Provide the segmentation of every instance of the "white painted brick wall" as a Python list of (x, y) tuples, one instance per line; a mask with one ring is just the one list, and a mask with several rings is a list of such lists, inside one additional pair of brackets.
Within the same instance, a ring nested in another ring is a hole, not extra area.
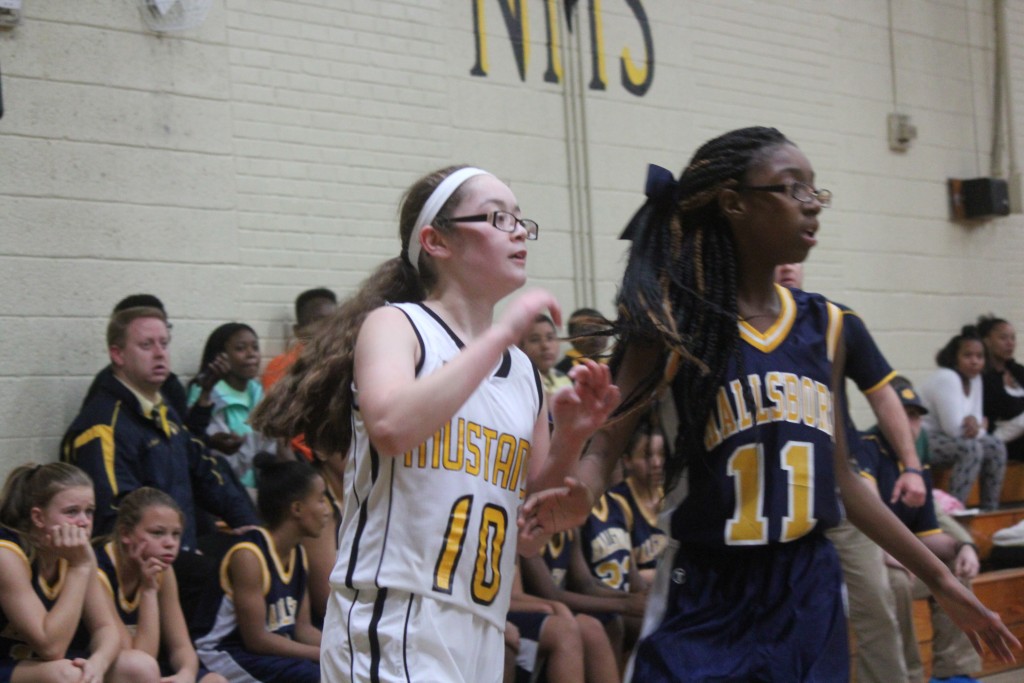
[[(555, 291), (567, 310), (591, 303), (610, 313), (625, 249), (616, 235), (641, 202), (646, 163), (655, 162), (678, 172), (699, 143), (732, 127), (775, 124), (801, 145), (817, 167), (819, 182), (836, 192), (836, 206), (825, 215), (820, 244), (807, 265), (807, 284), (861, 311), (893, 365), (919, 380), (933, 368), (933, 353), (961, 324), (992, 310), (1024, 327), (1024, 223), (1020, 215), (967, 227), (947, 220), (945, 179), (989, 175), (993, 43), (989, 5), (971, 0), (894, 0), (897, 104), (917, 124), (920, 135), (906, 155), (888, 151), (884, 117), (893, 109), (886, 0), (645, 0), (656, 57), (654, 84), (644, 97), (631, 96), (619, 83), (619, 58), (626, 47), (635, 61), (644, 58), (641, 30), (625, 3), (602, 2), (607, 90), (585, 89), (591, 78), (589, 19), (581, 12), (563, 45), (582, 45), (581, 148), (569, 146), (565, 86), (542, 80), (547, 63), (544, 2), (527, 2), (530, 45), (525, 80), (520, 80), (497, 0), (484, 0), (489, 76), (471, 76), (475, 50), (471, 3), (436, 0), (224, 0), (215, 2), (202, 28), (163, 36), (147, 31), (133, 3), (28, 2), (21, 26), (0, 33), (0, 66), (6, 110), (0, 131), (0, 471), (28, 459), (51, 459), (92, 375), (106, 361), (102, 338), (110, 306), (128, 292), (150, 291), (162, 297), (174, 322), (174, 367), (185, 376), (193, 374), (205, 336), (220, 322), (238, 318), (256, 327), (268, 357), (284, 347), (298, 291), (324, 285), (348, 294), (382, 260), (397, 254), (396, 207), (402, 192), (419, 174), (462, 160), (492, 168), (511, 183), (526, 214), (542, 223), (542, 240), (531, 249), (530, 280)], [(595, 258), (597, 300), (576, 300), (570, 155), (585, 159), (589, 191), (584, 194)], [(1024, 74), (1024, 6), (1008, 2), (1011, 75)], [(1013, 82), (1017, 130), (1024, 131), (1024, 81)], [(857, 420), (869, 419), (858, 402)]]

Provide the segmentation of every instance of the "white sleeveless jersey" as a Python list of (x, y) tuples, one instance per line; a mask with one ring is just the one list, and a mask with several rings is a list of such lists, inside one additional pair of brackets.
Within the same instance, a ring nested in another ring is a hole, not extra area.
[[(339, 536), (339, 557), (330, 578), (332, 586), (353, 589), (394, 588), (460, 606), (503, 629), (510, 599), (516, 553), (518, 509), (525, 497), (532, 435), (541, 409), (542, 390), (537, 373), (526, 354), (511, 346), (488, 377), (445, 425), (440, 425), (431, 438), (405, 454), (379, 454), (368, 439), (355, 396), (352, 443), (346, 470), (345, 510)], [(430, 375), (460, 353), (463, 343), (433, 311), (416, 303), (394, 305), (406, 314), (420, 340), (421, 356), (416, 376)]]

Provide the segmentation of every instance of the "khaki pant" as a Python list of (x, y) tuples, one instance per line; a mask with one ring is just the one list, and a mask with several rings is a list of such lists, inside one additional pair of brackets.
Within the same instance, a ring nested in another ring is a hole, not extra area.
[(894, 595), (886, 573), (882, 549), (845, 519), (838, 527), (828, 530), (827, 535), (836, 548), (840, 558), (847, 590), (849, 609), (848, 618), (856, 644), (856, 654), (851, 664), (851, 672), (855, 674), (857, 683), (904, 683), (908, 681)]
[(981, 660), (966, 636), (936, 603), (921, 580), (910, 575), (907, 571), (889, 567), (888, 574), (896, 599), (907, 670), (911, 683), (922, 683), (926, 680), (915, 633), (913, 615), (913, 600), (927, 598), (929, 603), (933, 633), (932, 648), (932, 677), (943, 678), (968, 674), (981, 670)]
[(932, 613), (932, 675), (936, 678), (948, 678), (952, 676), (964, 676), (981, 671), (981, 659), (964, 632), (957, 628), (931, 595), (924, 583), (903, 569), (889, 567), (889, 580), (895, 595), (907, 672), (912, 683), (922, 683), (926, 680), (918, 640), (913, 628), (913, 601), (928, 598), (928, 605)]

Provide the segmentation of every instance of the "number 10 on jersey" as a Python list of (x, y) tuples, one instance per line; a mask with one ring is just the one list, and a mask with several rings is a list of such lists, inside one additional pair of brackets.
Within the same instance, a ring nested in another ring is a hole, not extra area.
[[(477, 604), (490, 605), (495, 599), (500, 589), (501, 581), (500, 565), (507, 531), (508, 517), (504, 509), (488, 502), (483, 509), (477, 538), (478, 542), (472, 578), (471, 597)], [(456, 500), (452, 507), (447, 527), (434, 572), (433, 590), (447, 594), (453, 593), (453, 583), (467, 537), (467, 529), (473, 505), (473, 495), (467, 495)]]

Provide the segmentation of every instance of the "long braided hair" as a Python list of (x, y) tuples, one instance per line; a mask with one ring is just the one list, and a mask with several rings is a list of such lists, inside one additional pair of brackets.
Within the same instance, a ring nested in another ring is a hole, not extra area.
[[(254, 427), (269, 437), (290, 438), (303, 433), (312, 448), (327, 454), (348, 452), (352, 434), (351, 415), (353, 402), (354, 356), (356, 340), (363, 321), (370, 312), (388, 302), (420, 302), (437, 282), (437, 274), (429, 255), (420, 253), (416, 270), (409, 261), (409, 239), (418, 239), (416, 219), (433, 191), (450, 175), (466, 165), (458, 165), (437, 170), (419, 179), (404, 193), (399, 214), (400, 255), (382, 263), (318, 330), (285, 376), (274, 384), (254, 411), (251, 420)], [(455, 230), (444, 221), (465, 195), (465, 187), (459, 187), (441, 208), (434, 222), (434, 228), (443, 233)]]
[(676, 183), (667, 170), (652, 166), (648, 179), (648, 200), (628, 224), (622, 238), (633, 240), (618, 299), (618, 318), (615, 328), (624, 343), (618, 344), (613, 366), (620, 364), (630, 339), (653, 342), (664, 351), (661, 362), (652, 362), (651, 371), (621, 405), (617, 412), (622, 415), (649, 404), (667, 384), (671, 384), (680, 422), (676, 446), (666, 464), (666, 491), (676, 483), (689, 461), (705, 452), (703, 437), (715, 398), (731, 356), (738, 352), (737, 298), (738, 268), (734, 235), (718, 201), (721, 190), (739, 187), (746, 172), (779, 145), (792, 143), (775, 128), (753, 127), (732, 131), (710, 141), (698, 149)]

